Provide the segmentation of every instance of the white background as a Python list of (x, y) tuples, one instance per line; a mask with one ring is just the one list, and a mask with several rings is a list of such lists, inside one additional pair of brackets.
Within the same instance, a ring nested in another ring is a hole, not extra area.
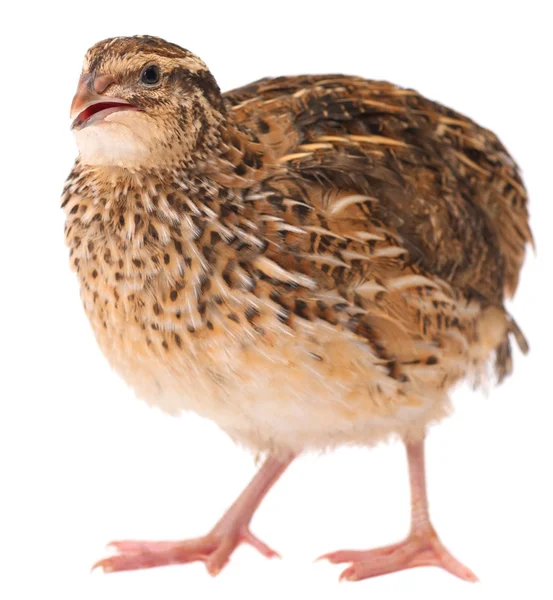
[[(1, 169), (1, 263), (0, 542), (0, 599), (73, 599), (294, 598), (527, 598), (553, 598), (551, 461), (553, 457), (551, 369), (552, 175), (553, 144), (550, 19), (542, 2), (444, 2), (440, 3), (326, 2), (160, 2), (115, 2), (22, 4), (2, 9), (0, 121)], [(253, 461), (214, 426), (190, 414), (175, 420), (137, 402), (100, 355), (85, 319), (63, 241), (63, 217), (57, 200), (76, 151), (67, 118), (85, 49), (104, 37), (140, 33), (157, 34), (196, 52), (207, 62), (224, 91), (264, 76), (308, 72), (343, 72), (401, 83), (458, 110), (497, 132), (522, 167), (531, 200), (531, 216), (539, 253), (529, 255), (512, 311), (532, 344), (528, 358), (515, 354), (515, 375), (488, 396), (460, 388), (455, 394), (456, 415), (431, 431), (428, 443), (429, 491), (434, 522), (445, 544), (481, 578), (481, 584), (466, 584), (435, 568), (419, 569), (357, 583), (337, 583), (340, 568), (311, 561), (321, 553), (346, 547), (368, 548), (396, 541), (408, 528), (408, 484), (402, 448), (398, 442), (370, 450), (347, 450), (299, 459), (268, 496), (253, 523), (253, 531), (283, 555), (283, 561), (267, 560), (243, 546), (218, 578), (211, 579), (200, 564), (115, 575), (88, 574), (91, 564), (103, 555), (105, 543), (114, 538), (176, 539), (205, 533), (254, 473)]]

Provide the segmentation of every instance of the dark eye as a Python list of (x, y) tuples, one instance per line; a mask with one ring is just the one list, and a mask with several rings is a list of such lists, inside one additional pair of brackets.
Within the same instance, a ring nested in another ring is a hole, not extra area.
[(146, 85), (151, 86), (159, 83), (160, 79), (160, 68), (156, 65), (150, 65), (143, 70), (141, 76), (141, 82)]

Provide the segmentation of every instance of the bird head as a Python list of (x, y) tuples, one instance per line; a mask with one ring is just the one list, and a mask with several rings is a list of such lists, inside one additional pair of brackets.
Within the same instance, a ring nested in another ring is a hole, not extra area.
[(75, 135), (82, 163), (94, 166), (114, 166), (132, 169), (155, 168), (170, 168), (193, 159), (215, 141), (218, 127), (224, 113), (224, 105), (217, 83), (203, 62), (192, 53), (176, 45), (151, 36), (109, 38), (92, 46), (85, 55), (82, 74), (71, 107), (72, 130)]

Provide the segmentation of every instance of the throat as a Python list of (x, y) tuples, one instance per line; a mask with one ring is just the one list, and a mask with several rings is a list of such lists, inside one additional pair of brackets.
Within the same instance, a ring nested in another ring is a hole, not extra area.
[(267, 167), (257, 142), (251, 140), (245, 132), (237, 129), (227, 132), (227, 153), (213, 153), (203, 164), (185, 165), (163, 170), (133, 171), (117, 167), (90, 167), (77, 164), (67, 182), (62, 202), (66, 215), (66, 242), (70, 249), (71, 265), (78, 273), (86, 312), (102, 327), (110, 328), (110, 318), (136, 324), (141, 330), (156, 329), (189, 333), (214, 326), (208, 312), (220, 313), (221, 299), (251, 291), (254, 284), (252, 277), (237, 255), (252, 257), (266, 248), (266, 242), (252, 222), (243, 218), (245, 194), (256, 193), (256, 181)]

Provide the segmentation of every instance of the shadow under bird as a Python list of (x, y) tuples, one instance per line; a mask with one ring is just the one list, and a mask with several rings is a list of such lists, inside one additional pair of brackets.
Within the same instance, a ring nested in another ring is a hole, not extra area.
[(323, 555), (333, 563), (349, 563), (341, 578), (356, 580), (419, 566), (438, 566), (463, 579), (474, 582), (477, 577), (445, 548), (430, 522), (426, 492), (423, 443), (428, 426), (448, 414), (450, 389), (463, 379), (504, 378), (511, 370), (511, 337), (526, 351), (524, 337), (503, 305), (514, 294), (531, 234), (528, 223), (527, 195), (515, 163), (495, 135), (465, 117), (412, 91), (388, 83), (341, 75), (271, 77), (223, 94), (205, 64), (191, 52), (153, 36), (108, 38), (88, 50), (71, 111), (79, 154), (62, 193), (70, 260), (80, 282), (84, 307), (103, 354), (138, 396), (172, 414), (190, 410), (212, 420), (234, 440), (266, 459), (255, 478), (206, 536), (183, 541), (114, 541), (115, 554), (96, 563), (105, 571), (121, 571), (203, 560), (210, 574), (219, 573), (238, 544), (248, 543), (268, 558), (277, 554), (249, 530), (250, 518), (270, 488), (298, 454), (347, 444), (369, 446), (395, 435), (405, 442), (411, 487), (412, 523), (407, 539), (389, 546), (365, 551), (344, 550)]

